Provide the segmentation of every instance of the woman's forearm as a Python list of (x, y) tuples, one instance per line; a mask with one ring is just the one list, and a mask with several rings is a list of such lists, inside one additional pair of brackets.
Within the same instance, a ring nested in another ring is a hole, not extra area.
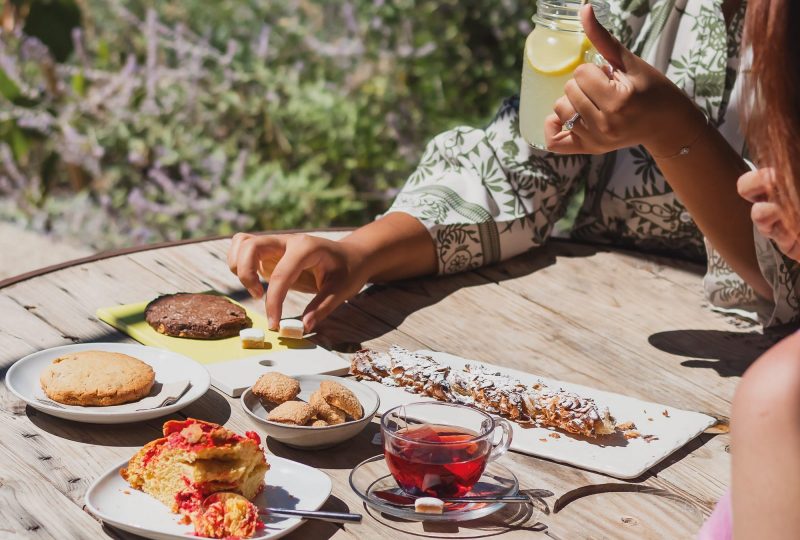
[(358, 229), (341, 241), (349, 243), (359, 252), (369, 281), (374, 282), (382, 282), (433, 274), (438, 269), (434, 244), (429, 232), (421, 222), (411, 215), (400, 212), (394, 212)]
[[(759, 270), (753, 235), (753, 225), (750, 215), (751, 205), (737, 194), (736, 182), (749, 168), (738, 152), (733, 149), (719, 132), (707, 123), (701, 112), (692, 105), (691, 109), (686, 109), (685, 133), (665, 137), (663, 142), (653, 142), (647, 145), (648, 151), (655, 157), (657, 164), (678, 198), (686, 207), (701, 231), (732, 269), (740, 276), (762, 297), (772, 299), (772, 290)], [(688, 154), (680, 155), (675, 141), (691, 142), (693, 138), (697, 139), (690, 145)]]

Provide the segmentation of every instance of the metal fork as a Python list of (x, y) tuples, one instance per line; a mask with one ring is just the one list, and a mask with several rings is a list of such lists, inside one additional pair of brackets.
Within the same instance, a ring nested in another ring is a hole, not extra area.
[(158, 405), (154, 407), (143, 408), (141, 409), (136, 409), (137, 412), (142, 411), (151, 410), (171, 405), (177, 402), (183, 394), (180, 396), (171, 396), (166, 398)]
[(61, 409), (67, 409), (64, 406), (54, 401), (48, 399), (42, 398), (37, 398), (39, 397), (35, 398), (38, 402), (48, 405)]

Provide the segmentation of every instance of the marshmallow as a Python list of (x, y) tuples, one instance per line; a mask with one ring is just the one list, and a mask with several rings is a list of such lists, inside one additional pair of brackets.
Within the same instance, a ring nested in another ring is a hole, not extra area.
[(255, 328), (247, 328), (240, 331), (240, 336), (242, 347), (246, 349), (261, 349), (265, 348), (265, 333), (263, 330)]
[(422, 497), (415, 500), (415, 510), (417, 513), (442, 514), (444, 509), (444, 501), (434, 497)]
[(291, 339), (302, 339), (304, 334), (304, 326), (302, 321), (295, 319), (285, 319), (280, 321), (279, 328), (279, 337)]

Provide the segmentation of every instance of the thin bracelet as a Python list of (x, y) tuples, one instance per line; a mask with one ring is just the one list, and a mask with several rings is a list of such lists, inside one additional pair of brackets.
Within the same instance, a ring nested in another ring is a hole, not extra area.
[(710, 126), (710, 117), (706, 113), (699, 109), (698, 109), (704, 117), (706, 121), (692, 141), (688, 144), (680, 148), (676, 153), (665, 156), (656, 156), (652, 154), (650, 155), (656, 159), (670, 159), (676, 157), (689, 155), (691, 149), (698, 141), (702, 136), (706, 130), (706, 128)]

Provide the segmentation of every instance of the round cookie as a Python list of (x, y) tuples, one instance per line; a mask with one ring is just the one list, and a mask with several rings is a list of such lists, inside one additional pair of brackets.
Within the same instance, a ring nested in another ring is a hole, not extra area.
[(329, 404), (342, 410), (354, 419), (357, 420), (363, 417), (363, 409), (356, 395), (349, 389), (337, 382), (329, 380), (325, 380), (321, 382), (319, 392), (323, 399)]
[(269, 372), (259, 377), (252, 389), (253, 394), (260, 398), (272, 403), (279, 404), (295, 399), (301, 390), (299, 382), (297, 380), (278, 372)]
[(140, 360), (124, 354), (99, 351), (83, 351), (57, 358), (40, 374), (40, 383), (43, 390), (50, 399), (63, 404), (86, 406), (110, 406), (136, 401), (149, 394), (155, 380), (153, 368)]
[(252, 322), (242, 307), (221, 296), (210, 294), (177, 293), (161, 296), (148, 304), (145, 309), (145, 319), (157, 332), (174, 337), (201, 339), (219, 339), (237, 336), (242, 329), (252, 327)]
[(309, 397), (309, 403), (315, 411), (318, 418), (324, 420), (327, 424), (334, 425), (345, 423), (346, 418), (346, 412), (330, 404), (324, 400), (319, 390), (317, 390)]

